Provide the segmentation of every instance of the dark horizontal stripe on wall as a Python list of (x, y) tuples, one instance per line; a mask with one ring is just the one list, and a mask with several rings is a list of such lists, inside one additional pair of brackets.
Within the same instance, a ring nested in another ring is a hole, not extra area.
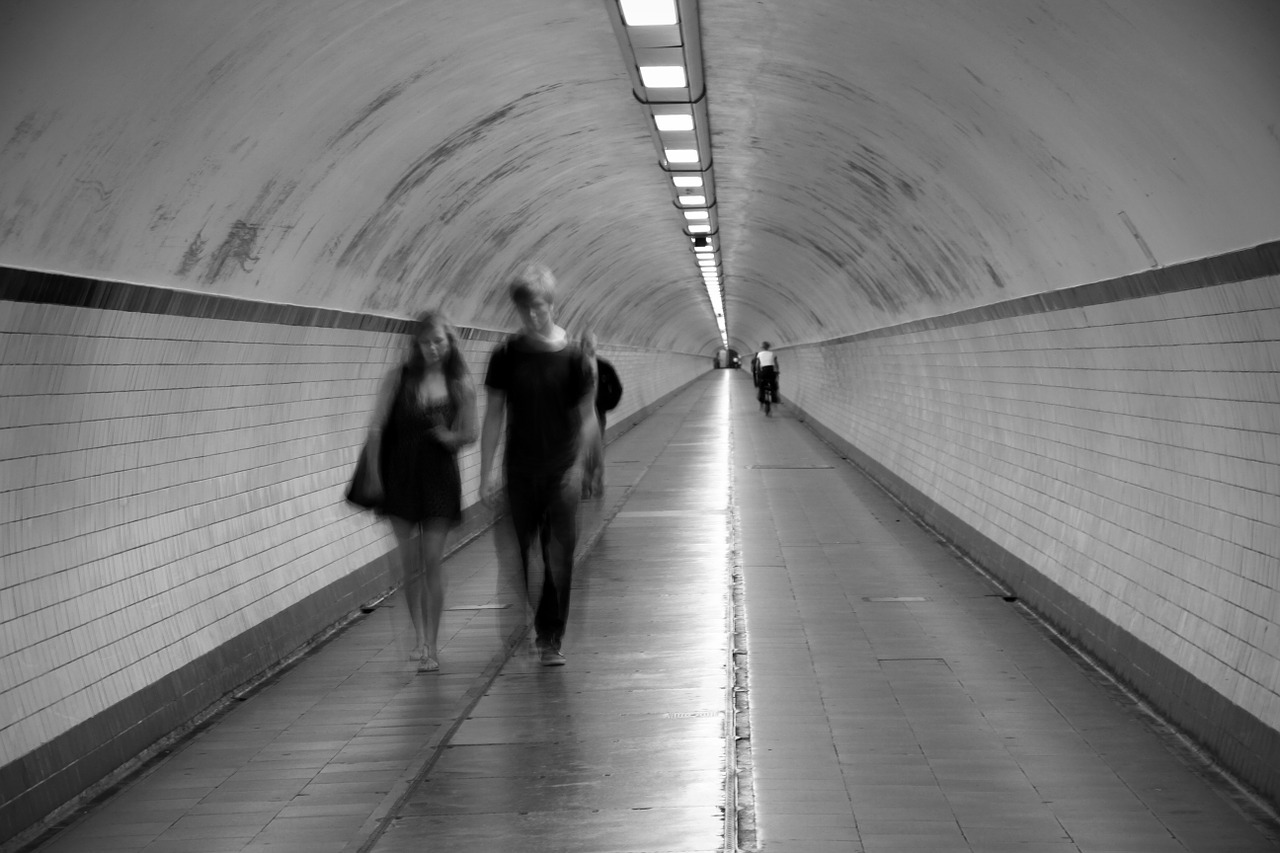
[(1280, 240), (1220, 255), (1069, 288), (1031, 295), (995, 304), (821, 341), (823, 346), (967, 325), (1020, 316), (1027, 316), (1210, 287), (1280, 275)]
[[(322, 308), (255, 301), (216, 294), (174, 290), (131, 283), (83, 278), (64, 274), (0, 267), (0, 301), (33, 303), (117, 311), (280, 325), (409, 334), (413, 327), (413, 320)], [(503, 340), (509, 333), (460, 327), (459, 337), (469, 340)]]

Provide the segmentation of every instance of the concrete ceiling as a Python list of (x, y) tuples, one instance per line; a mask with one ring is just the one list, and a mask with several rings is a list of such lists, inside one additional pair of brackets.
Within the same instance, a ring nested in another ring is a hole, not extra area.
[[(281, 302), (404, 316), (439, 303), (465, 324), (502, 329), (514, 322), (500, 285), (522, 262), (545, 261), (563, 281), (560, 320), (611, 342), (709, 354), (719, 337), (602, 0), (8, 0), (0, 8), (0, 263)], [(1247, 0), (702, 0), (701, 18), (730, 334), (737, 345), (817, 341), (1255, 245), (1280, 237), (1280, 1)]]

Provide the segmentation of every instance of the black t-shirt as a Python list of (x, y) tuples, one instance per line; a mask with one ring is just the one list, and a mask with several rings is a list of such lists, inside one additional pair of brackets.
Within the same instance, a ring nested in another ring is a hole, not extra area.
[(556, 475), (568, 469), (577, 457), (581, 423), (578, 405), (591, 390), (591, 371), (579, 347), (568, 345), (556, 351), (541, 350), (521, 336), (513, 336), (496, 349), (490, 359), (485, 381), (486, 386), (504, 393), (506, 402), (506, 441), (505, 464), (508, 474), (539, 475)]

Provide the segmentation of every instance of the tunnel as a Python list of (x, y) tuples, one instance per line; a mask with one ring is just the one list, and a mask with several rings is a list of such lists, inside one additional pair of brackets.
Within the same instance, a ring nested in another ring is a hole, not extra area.
[[(557, 319), (572, 335), (594, 333), (627, 389), (610, 429), (640, 423), (732, 351), (748, 358), (768, 340), (782, 361), (786, 409), (1273, 803), (1280, 799), (1280, 8), (1273, 0), (898, 0), (681, 0), (653, 21), (616, 0), (196, 1), (15, 0), (0, 7), (0, 656), (0, 840), (26, 832), (383, 591), (394, 538), (341, 500), (383, 375), (400, 360), (413, 316), (432, 306), (449, 314), (475, 367), (519, 324), (505, 286), (525, 264), (545, 264), (558, 279)], [(490, 521), (478, 499), (479, 450), (463, 451), (464, 530)], [(681, 71), (677, 86), (643, 76), (655, 65)]]

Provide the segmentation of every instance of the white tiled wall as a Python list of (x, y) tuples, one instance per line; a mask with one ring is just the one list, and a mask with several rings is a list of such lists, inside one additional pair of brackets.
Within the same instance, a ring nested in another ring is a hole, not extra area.
[(1280, 364), (1280, 280), (1272, 278), (961, 326), (783, 350), (784, 393), (817, 420), (983, 534), (1270, 726), (1280, 728)]
[[(347, 508), (341, 496), (367, 426), (379, 380), (402, 356), (403, 338), (391, 334), (181, 317), (8, 302), (0, 304), (0, 765), (6, 764), (386, 552), (393, 545), (387, 526)], [(605, 347), (627, 386), (615, 418), (634, 412), (709, 369), (711, 360)], [(478, 484), (478, 445), (463, 453), (464, 503), (474, 503)], [(465, 341), (465, 352), (480, 385), (493, 342)]]
[(623, 393), (617, 408), (608, 414), (608, 424), (615, 424), (656, 402), (675, 389), (679, 388), (712, 369), (713, 363), (710, 356), (685, 356), (669, 354), (659, 357), (649, 351), (600, 345), (599, 356), (608, 360), (616, 370), (623, 385)]

